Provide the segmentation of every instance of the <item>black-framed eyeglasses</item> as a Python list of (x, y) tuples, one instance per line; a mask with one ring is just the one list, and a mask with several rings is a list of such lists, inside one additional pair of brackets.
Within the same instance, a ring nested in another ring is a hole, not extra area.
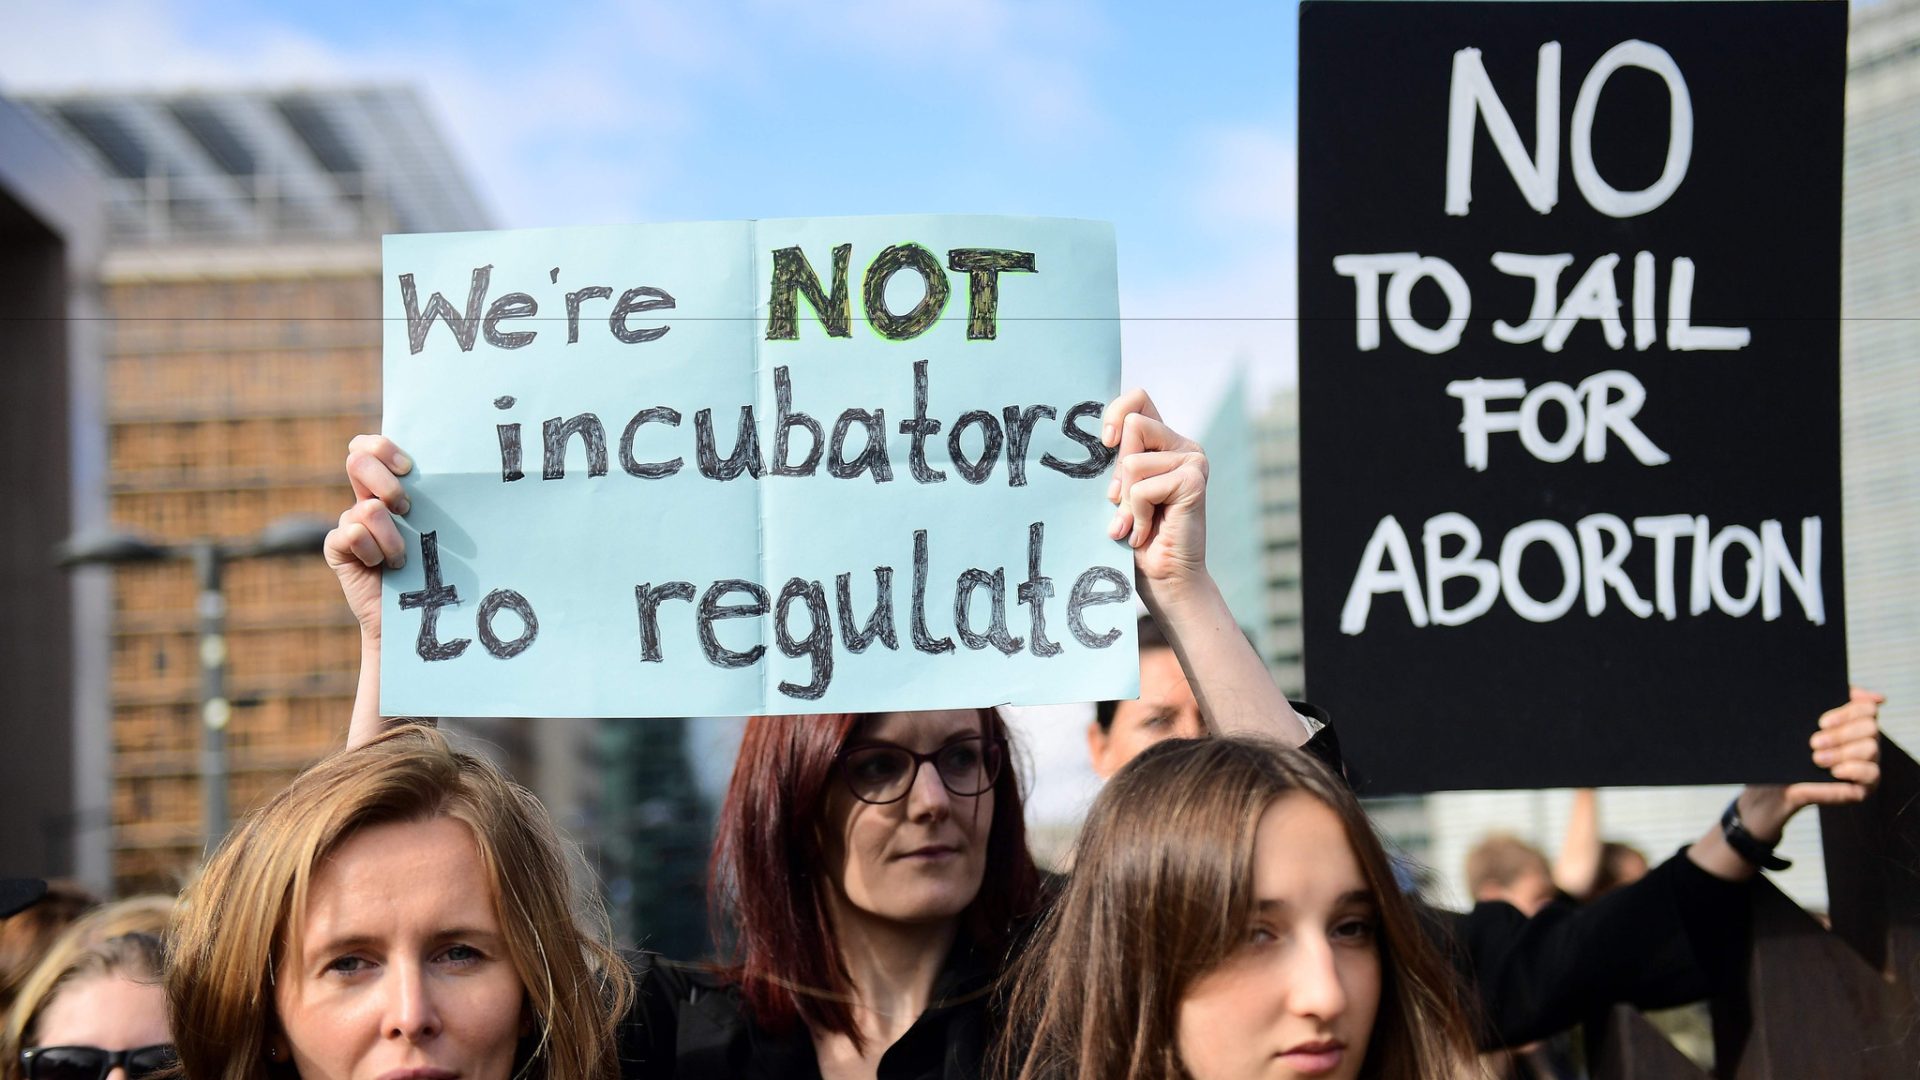
[(55, 1046), (30, 1048), (20, 1052), (20, 1060), (26, 1080), (104, 1080), (115, 1067), (124, 1067), (128, 1080), (144, 1080), (173, 1068), (178, 1060), (174, 1046), (170, 1044), (157, 1044), (131, 1049), (112, 1051), (90, 1046)]
[(907, 797), (924, 763), (932, 762), (943, 786), (954, 796), (973, 797), (990, 790), (997, 780), (1006, 756), (1005, 739), (970, 736), (951, 741), (933, 752), (922, 754), (891, 743), (868, 743), (843, 749), (837, 757), (839, 771), (854, 796), (867, 804), (887, 804)]

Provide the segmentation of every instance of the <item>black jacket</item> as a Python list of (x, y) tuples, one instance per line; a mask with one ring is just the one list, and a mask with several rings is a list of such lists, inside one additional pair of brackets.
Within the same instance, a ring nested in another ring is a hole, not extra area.
[[(622, 1080), (818, 1080), (820, 1073), (810, 1033), (798, 1021), (789, 1032), (772, 1033), (753, 1020), (736, 989), (700, 966), (676, 964), (648, 953), (634, 959), (639, 1002), (620, 1032)], [(878, 1080), (976, 1080), (984, 1074), (985, 1057), (998, 1027), (990, 1000), (1001, 965), (966, 942), (962, 934), (934, 985), (932, 1006), (881, 1056)]]
[(1656, 1010), (1709, 998), (1735, 985), (1743, 974), (1750, 933), (1749, 885), (1719, 879), (1692, 863), (1682, 851), (1639, 880), (1583, 906), (1563, 897), (1529, 918), (1507, 903), (1485, 901), (1466, 913), (1432, 911), (1430, 920), (1468, 990), (1469, 1007), (1478, 1006), (1479, 1036), (1483, 1048), (1521, 1045), (1591, 1020), (1618, 1002)]
[[(1621, 1001), (1654, 1009), (1702, 999), (1740, 976), (1748, 932), (1746, 886), (1714, 878), (1680, 854), (1636, 882), (1584, 907), (1558, 901), (1530, 920), (1505, 903), (1482, 903), (1466, 914), (1423, 908), (1423, 924), (1460, 974), (1483, 1048), (1518, 1045), (1569, 1028)], [(749, 1015), (737, 990), (705, 968), (638, 953), (633, 960), (640, 997), (619, 1038), (623, 1080), (818, 1080), (820, 1074), (810, 1035), (801, 1024), (777, 1034), (762, 1027)], [(934, 986), (933, 1004), (881, 1058), (878, 1080), (979, 1080), (1000, 1023), (994, 1008), (996, 983), (1008, 960), (975, 948), (962, 932)], [(1336, 735), (1323, 712), (1298, 702), (1295, 709), (1323, 725), (1305, 747), (1341, 775), (1347, 775)]]

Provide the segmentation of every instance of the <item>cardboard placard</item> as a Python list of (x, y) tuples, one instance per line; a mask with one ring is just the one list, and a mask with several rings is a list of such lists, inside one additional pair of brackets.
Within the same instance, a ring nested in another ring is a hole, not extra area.
[(1095, 222), (979, 217), (902, 217), (706, 223), (387, 237), (384, 431), (412, 457), (407, 566), (385, 576), (382, 707), (385, 714), (619, 716), (868, 711), (1090, 700), (1136, 693), (1131, 550), (1107, 538), (1106, 476), (1115, 452), (1100, 444), (1100, 411), (1117, 392), (1119, 359), (1113, 230)]
[(1846, 700), (1839, 458), (1839, 241), (1846, 5), (1834, 3), (1311, 3), (1302, 6), (1300, 150), (1301, 432), (1305, 659), (1310, 697), (1332, 711), (1374, 793), (1473, 788), (1775, 781), (1813, 776), (1806, 741), (1820, 712)]

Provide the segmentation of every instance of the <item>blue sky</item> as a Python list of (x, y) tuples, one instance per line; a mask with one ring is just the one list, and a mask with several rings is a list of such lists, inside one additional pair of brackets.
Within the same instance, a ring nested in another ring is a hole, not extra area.
[[(920, 212), (1058, 215), (1112, 220), (1119, 236), (1126, 383), (1148, 387), (1174, 426), (1198, 434), (1237, 366), (1248, 370), (1255, 396), (1293, 380), (1293, 285), (1296, 8), (1291, 3), (1103, 4), (1070, 0), (700, 0), (555, 4), (334, 2), (248, 5), (212, 0), (94, 0), (86, 5), (0, 0), (0, 93), (63, 90), (218, 88), (403, 81), (420, 87), (499, 225), (510, 227), (640, 221)], [(1081, 741), (1083, 718), (1037, 713), (1022, 725), (1041, 781), (1032, 793), (1036, 820), (1071, 819), (1094, 786)]]
[(194, 0), (106, 0), (82, 6), (0, 0), (0, 93), (55, 89), (255, 86), (350, 81), (405, 81), (421, 87), (502, 226), (904, 212), (975, 212), (1080, 216), (1114, 221), (1120, 238), (1127, 381), (1149, 387), (1177, 425), (1198, 431), (1236, 363), (1248, 365), (1256, 391), (1292, 382), (1292, 324), (1271, 319), (1291, 312), (1296, 14), (1293, 4), (1103, 4), (1065, 0), (730, 0), (549, 5), (343, 2), (259, 6)]

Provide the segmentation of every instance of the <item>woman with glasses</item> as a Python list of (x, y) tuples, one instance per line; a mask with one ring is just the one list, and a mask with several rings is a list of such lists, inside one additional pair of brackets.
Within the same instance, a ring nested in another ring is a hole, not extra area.
[[(760, 718), (750, 723), (721, 814), (708, 901), (733, 936), (729, 962), (715, 970), (642, 958), (638, 1014), (623, 1034), (622, 1067), (629, 1080), (666, 1077), (959, 1078), (978, 1077), (995, 1024), (988, 1007), (989, 987), (1042, 902), (1040, 874), (1027, 851), (1021, 790), (1002, 718), (992, 709)], [(1103, 415), (1103, 441), (1118, 451), (1108, 496), (1117, 509), (1108, 536), (1133, 548), (1139, 591), (1191, 673), (1194, 689), (1215, 731), (1256, 733), (1297, 746), (1307, 734), (1236, 625), (1203, 563), (1206, 461), (1198, 445), (1167, 428), (1143, 391), (1116, 398)], [(409, 508), (399, 480), (411, 463), (388, 439), (362, 435), (352, 443), (346, 467), (358, 500), (327, 539), (326, 554), (363, 629), (362, 673), (349, 742), (364, 742), (385, 728), (377, 710), (380, 570), (406, 554), (391, 515)]]
[(642, 998), (648, 1009), (627, 1056), (659, 1064), (644, 1076), (977, 1077), (991, 1026), (985, 997), (1016, 932), (1041, 906), (1040, 876), (1027, 852), (1020, 787), (998, 711), (984, 710), (756, 718), (748, 728), (717, 830), (712, 880), (716, 922), (734, 929), (733, 961), (723, 968), (691, 968), (651, 960), (644, 973)]
[(159, 978), (163, 960), (160, 939), (143, 932), (116, 936), (79, 951), (53, 954), (29, 976), (8, 1014), (5, 1029), (6, 1080), (145, 1080), (172, 1067), (176, 1062)]

